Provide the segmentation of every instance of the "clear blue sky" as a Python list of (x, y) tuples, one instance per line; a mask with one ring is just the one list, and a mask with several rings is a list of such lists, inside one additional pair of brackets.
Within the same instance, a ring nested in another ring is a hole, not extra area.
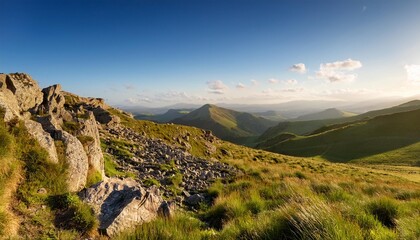
[(379, 96), (415, 94), (420, 88), (420, 1), (397, 0), (357, 1), (300, 0), (282, 1), (232, 1), (204, 0), (182, 1), (171, 0), (129, 1), (67, 1), (63, 0), (45, 1), (0, 0), (0, 72), (27, 72), (44, 87), (60, 82), (66, 90), (85, 96), (103, 97), (113, 104), (136, 104), (148, 106), (167, 105), (178, 102), (206, 103), (210, 102), (261, 103), (282, 102), (297, 99), (359, 99)]

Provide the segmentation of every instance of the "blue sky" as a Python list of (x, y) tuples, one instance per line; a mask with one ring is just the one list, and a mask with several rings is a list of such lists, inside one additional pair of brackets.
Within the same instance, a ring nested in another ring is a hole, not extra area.
[(202, 103), (210, 102), (251, 103), (271, 103), (302, 99), (358, 100), (386, 96), (407, 96), (420, 93), (420, 1), (392, 0), (360, 1), (355, 0), (317, 1), (247, 1), (196, 0), (188, 1), (98, 1), (40, 1), (0, 0), (0, 33), (0, 72), (27, 72), (44, 87), (60, 82), (66, 90), (85, 96), (103, 97), (112, 104), (126, 104), (150, 106), (161, 106), (179, 102)]

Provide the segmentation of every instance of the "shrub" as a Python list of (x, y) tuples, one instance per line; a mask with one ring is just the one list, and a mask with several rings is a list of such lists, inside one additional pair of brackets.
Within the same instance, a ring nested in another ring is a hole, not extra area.
[(148, 187), (153, 186), (153, 185), (158, 187), (160, 186), (160, 182), (158, 180), (150, 178), (143, 180), (143, 184)]
[(300, 171), (296, 171), (294, 174), (294, 176), (300, 179), (307, 179), (306, 175), (305, 175), (301, 172)]
[(395, 220), (398, 215), (398, 206), (395, 202), (390, 199), (386, 198), (380, 198), (382, 199), (378, 199), (371, 202), (367, 205), (367, 211), (380, 221), (383, 225), (387, 227), (392, 228), (396, 226), (396, 222)]

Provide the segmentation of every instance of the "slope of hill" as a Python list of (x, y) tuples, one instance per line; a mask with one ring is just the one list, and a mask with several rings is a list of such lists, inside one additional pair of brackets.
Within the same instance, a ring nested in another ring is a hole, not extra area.
[(335, 108), (330, 108), (323, 111), (305, 115), (299, 117), (293, 120), (299, 121), (303, 121), (320, 120), (331, 119), (344, 118), (353, 116), (357, 115), (354, 113), (346, 112)]
[(175, 119), (183, 116), (189, 113), (195, 109), (169, 109), (168, 111), (163, 114), (155, 114), (157, 115), (149, 114), (140, 114), (135, 116), (136, 119), (141, 120), (146, 120), (163, 123), (169, 122)]
[(248, 113), (240, 112), (218, 107), (214, 105), (207, 104), (180, 118), (173, 120), (173, 123), (197, 127), (212, 131), (217, 136), (223, 139), (237, 142), (249, 137), (254, 137), (259, 135), (270, 127), (275, 125), (278, 122), (271, 121), (261, 117), (258, 117)]
[[(344, 162), (396, 150), (416, 143), (420, 141), (420, 125), (417, 123), (420, 118), (420, 109), (412, 111), (380, 116), (369, 120), (352, 123), (317, 134), (304, 137), (298, 137), (277, 143), (266, 148), (267, 150), (297, 156), (320, 156), (328, 160), (338, 162)], [(410, 164), (415, 164), (418, 159), (414, 158), (406, 158)]]
[(412, 111), (413, 110), (420, 109), (420, 100), (415, 100), (400, 105), (389, 108), (367, 112), (359, 115), (342, 118), (332, 119), (317, 120), (305, 121), (293, 121), (281, 122), (276, 126), (270, 128), (259, 137), (257, 141), (261, 143), (283, 133), (291, 133), (299, 135), (308, 135), (314, 133), (319, 133), (323, 131), (327, 131), (333, 129), (339, 125), (345, 124), (352, 122), (373, 118), (378, 116), (402, 112)]

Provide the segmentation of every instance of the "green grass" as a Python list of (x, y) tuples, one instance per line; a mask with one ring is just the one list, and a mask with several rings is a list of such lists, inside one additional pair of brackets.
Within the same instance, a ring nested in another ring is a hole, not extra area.
[(11, 125), (6, 125), (0, 121), (0, 138), (5, 141), (0, 141), (0, 171), (0, 238), (6, 235), (11, 237), (18, 236), (29, 239), (46, 239), (51, 238), (56, 239), (62, 237), (69, 239), (75, 239), (87, 234), (87, 230), (90, 225), (89, 221), (95, 218), (92, 214), (88, 214), (91, 209), (81, 204), (77, 196), (74, 196), (79, 202), (78, 206), (74, 205), (70, 212), (75, 216), (70, 225), (68, 221), (63, 227), (55, 224), (58, 216), (61, 214), (61, 210), (56, 209), (52, 206), (50, 198), (68, 193), (66, 176), (67, 172), (67, 167), (64, 157), (64, 146), (62, 142), (56, 142), (56, 147), (60, 162), (56, 164), (49, 161), (47, 152), (35, 141), (29, 136), (22, 122), (17, 122)]
[(129, 172), (123, 172), (117, 169), (118, 167), (118, 163), (117, 165), (114, 159), (113, 161), (113, 157), (108, 154), (104, 154), (104, 167), (105, 175), (109, 177), (128, 177), (135, 178), (135, 176), (133, 173)]
[[(413, 165), (417, 164), (418, 159), (414, 158), (419, 152), (416, 144), (420, 139), (420, 125), (416, 124), (420, 116), (420, 110), (410, 112), (406, 112), (390, 115), (382, 116), (363, 122), (352, 124), (318, 134), (305, 137), (299, 137), (284, 141), (267, 148), (268, 150), (291, 155), (309, 157), (320, 156), (330, 161), (343, 162), (359, 159), (366, 163), (371, 160), (376, 163), (382, 159), (389, 162), (400, 162)], [(389, 153), (388, 157), (396, 157), (387, 161), (384, 156)], [(407, 155), (400, 160), (399, 156)], [(378, 154), (382, 156), (373, 157)]]

